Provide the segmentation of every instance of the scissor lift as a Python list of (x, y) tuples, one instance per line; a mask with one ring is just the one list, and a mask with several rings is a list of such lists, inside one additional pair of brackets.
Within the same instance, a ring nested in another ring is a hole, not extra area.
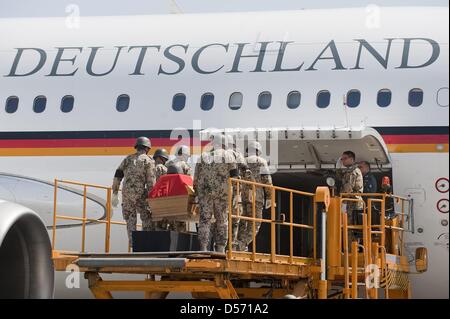
[[(398, 241), (406, 230), (405, 226), (410, 217), (410, 210), (406, 211), (404, 203), (409, 200), (386, 194), (375, 194), (365, 201), (352, 198), (351, 194), (330, 197), (329, 187), (318, 187), (315, 193), (310, 193), (236, 179), (229, 179), (229, 225), (236, 219), (251, 221), (254, 230), (256, 221), (270, 225), (270, 253), (259, 253), (256, 248), (255, 231), (249, 252), (233, 251), (230, 241), (226, 253), (192, 251), (182, 252), (110, 253), (110, 234), (111, 224), (125, 224), (111, 221), (111, 188), (60, 180), (55, 180), (55, 194), (53, 248), (55, 270), (64, 271), (69, 264), (77, 265), (88, 281), (90, 290), (96, 298), (111, 298), (114, 291), (143, 291), (146, 298), (164, 298), (169, 292), (190, 292), (194, 298), (279, 298), (289, 295), (299, 298), (377, 298), (381, 296), (388, 298), (410, 298), (410, 287), (407, 274), (410, 270), (402, 246)], [(244, 184), (254, 195), (258, 188), (269, 188), (274, 200), (276, 192), (283, 192), (289, 196), (289, 207), (282, 208), (288, 212), (280, 218), (275, 209), (276, 203), (272, 206), (269, 219), (257, 218), (253, 201), (252, 216), (242, 216), (239, 207), (233, 206), (233, 193), (238, 191)], [(56, 223), (58, 219), (81, 221), (83, 229), (82, 248), (81, 252), (64, 252), (55, 248), (56, 236)], [(68, 184), (82, 187), (84, 191), (83, 217), (77, 218), (57, 214), (57, 193), (59, 184)], [(86, 218), (86, 190), (91, 187), (106, 190), (106, 219), (98, 220)], [(106, 229), (104, 253), (90, 253), (85, 251), (85, 226), (86, 222), (105, 223)], [(346, 212), (341, 210), (342, 202), (362, 201), (365, 206), (362, 225), (348, 225)], [(299, 242), (294, 241), (294, 229), (301, 229), (312, 233), (312, 251), (309, 256), (298, 256), (294, 253)], [(294, 200), (297, 196), (312, 201), (311, 224), (294, 223), (295, 214), (304, 214), (308, 212), (294, 211)], [(400, 220), (384, 224), (385, 204), (388, 197), (401, 202)], [(276, 248), (277, 225), (289, 230), (289, 254), (281, 255)], [(380, 204), (380, 225), (371, 225), (372, 207), (374, 203)], [(367, 284), (366, 278), (371, 275), (372, 270), (379, 273), (381, 286)], [(350, 243), (348, 234), (351, 229), (362, 233), (363, 243), (355, 242)], [(122, 280), (123, 274), (143, 274), (146, 278), (142, 280)], [(104, 280), (103, 274), (119, 275), (117, 280)], [(389, 246), (386, 245), (386, 234), (390, 235)], [(229, 226), (229, 237), (233, 235)], [(426, 262), (425, 255), (420, 261)], [(385, 293), (379, 294), (380, 288)]]

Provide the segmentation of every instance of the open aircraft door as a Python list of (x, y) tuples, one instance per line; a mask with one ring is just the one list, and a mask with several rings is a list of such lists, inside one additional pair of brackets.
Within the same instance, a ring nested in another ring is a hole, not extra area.
[(314, 169), (334, 169), (337, 161), (343, 151), (350, 150), (355, 153), (358, 161), (368, 161), (372, 166), (381, 169), (391, 169), (391, 162), (387, 147), (381, 135), (374, 128), (345, 129), (325, 128), (257, 128), (251, 129), (203, 130), (200, 134), (203, 141), (210, 139), (211, 135), (218, 132), (224, 133), (234, 137), (238, 148), (244, 153), (248, 142), (256, 140), (263, 145), (263, 156), (269, 161), (272, 171), (278, 173), (308, 171)]

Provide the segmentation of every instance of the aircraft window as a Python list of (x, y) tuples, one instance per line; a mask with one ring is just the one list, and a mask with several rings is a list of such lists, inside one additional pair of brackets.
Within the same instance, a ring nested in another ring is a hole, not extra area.
[(173, 110), (178, 111), (179, 111), (183, 110), (186, 104), (186, 95), (182, 93), (178, 93), (173, 97), (172, 106)]
[(35, 98), (33, 106), (33, 111), (36, 113), (41, 113), (45, 111), (47, 100), (45, 96), (39, 96)]
[(212, 109), (212, 108), (214, 104), (214, 95), (211, 93), (206, 93), (202, 95), (201, 100), (201, 109), (205, 111)]
[(289, 109), (293, 109), (298, 108), (301, 102), (301, 93), (297, 91), (293, 91), (289, 93), (287, 99), (287, 105)]
[(408, 101), (410, 106), (417, 107), (423, 104), (423, 91), (420, 89), (412, 89), (411, 91), (410, 89)]
[(358, 90), (350, 90), (347, 94), (347, 106), (352, 108), (356, 107), (360, 105), (361, 97), (361, 92)]
[(73, 96), (67, 95), (68, 96), (64, 96), (61, 101), (61, 111), (64, 113), (68, 113), (72, 111), (74, 106), (74, 98)]
[(8, 97), (7, 101), (6, 99), (5, 111), (10, 114), (14, 113), (17, 111), (19, 102), (19, 98), (14, 96), (10, 96), (12, 97)]
[(130, 98), (128, 95), (124, 94), (122, 95), (120, 95), (117, 99), (116, 108), (118, 112), (124, 112), (128, 110), (130, 102)]
[(437, 95), (437, 104), (440, 106), (444, 107), (448, 107), (449, 105), (449, 88), (440, 88)]
[(331, 95), (329, 91), (325, 90), (321, 91), (320, 91), (317, 96), (317, 106), (320, 108), (325, 108), (329, 106), (330, 105), (330, 101)]
[(243, 94), (239, 92), (236, 92), (230, 95), (229, 105), (230, 109), (235, 110), (240, 109), (243, 103)]
[(260, 94), (258, 100), (258, 107), (261, 109), (268, 109), (271, 105), (272, 98), (272, 94), (269, 92), (265, 91)]
[(391, 104), (392, 96), (392, 92), (388, 89), (383, 89), (378, 92), (377, 101), (378, 106), (382, 107), (386, 107), (390, 105)]

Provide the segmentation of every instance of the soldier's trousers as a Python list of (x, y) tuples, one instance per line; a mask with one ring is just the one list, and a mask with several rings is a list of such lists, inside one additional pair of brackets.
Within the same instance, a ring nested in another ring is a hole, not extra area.
[[(237, 238), (237, 245), (240, 250), (245, 250), (252, 241), (253, 227), (253, 221), (241, 220), (239, 223)], [(251, 217), (253, 216), (253, 207), (252, 203), (244, 202), (243, 205), (243, 211), (242, 216)], [(255, 205), (255, 218), (262, 218), (262, 214), (264, 203), (256, 200)], [(259, 231), (261, 224), (260, 222), (255, 222), (255, 238)]]
[(129, 245), (131, 248), (132, 244), (132, 231), (136, 231), (137, 219), (138, 212), (142, 221), (142, 228), (145, 232), (153, 229), (153, 225), (151, 217), (151, 212), (146, 209), (140, 209), (130, 210), (122, 209), (123, 217), (127, 224), (127, 229)]
[[(237, 218), (233, 218), (232, 221), (232, 242), (235, 246), (237, 243), (237, 238), (239, 226), (239, 219)], [(232, 215), (236, 216), (242, 216), (242, 205), (240, 203), (233, 207)], [(215, 223), (213, 223), (211, 227), (210, 237), (211, 237), (209, 242), (215, 243), (215, 238), (213, 238), (214, 232), (215, 234)]]
[[(227, 244), (228, 236), (228, 201), (226, 197), (217, 199), (209, 198), (203, 198), (199, 199), (200, 217), (198, 232), (198, 236), (201, 247), (208, 247), (211, 237), (214, 238), (215, 244), (217, 246), (224, 246)], [(214, 229), (212, 229), (212, 217), (214, 216), (216, 223)]]

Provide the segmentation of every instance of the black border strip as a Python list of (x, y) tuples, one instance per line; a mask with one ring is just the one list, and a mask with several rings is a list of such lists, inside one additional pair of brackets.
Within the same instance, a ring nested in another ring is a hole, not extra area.
[[(127, 130), (125, 131), (60, 131), (38, 132), (0, 132), (0, 140), (46, 139), (103, 139), (126, 138), (136, 138), (140, 136), (146, 136), (150, 138), (170, 138), (172, 131), (170, 130)], [(422, 127), (374, 127), (381, 135), (449, 135), (449, 126), (424, 126)], [(193, 136), (193, 130), (188, 130), (191, 137)]]

